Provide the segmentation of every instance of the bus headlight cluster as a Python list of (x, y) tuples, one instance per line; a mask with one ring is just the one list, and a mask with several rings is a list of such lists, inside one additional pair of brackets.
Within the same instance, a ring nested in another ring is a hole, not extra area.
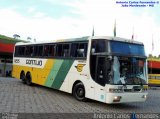
[(124, 90), (120, 89), (109, 88), (109, 92), (114, 93), (119, 93), (124, 92), (122, 91)]
[(146, 99), (147, 97), (147, 95), (144, 95), (141, 97)]
[(120, 101), (122, 97), (120, 96), (115, 96), (113, 100), (113, 102), (120, 102)]

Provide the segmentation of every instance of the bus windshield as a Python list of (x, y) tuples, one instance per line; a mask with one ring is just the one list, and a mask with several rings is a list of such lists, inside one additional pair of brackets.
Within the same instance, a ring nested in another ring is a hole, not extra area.
[(145, 55), (144, 46), (140, 44), (127, 43), (123, 42), (115, 41), (110, 41), (111, 54), (112, 53), (121, 54), (126, 55), (139, 56), (143, 57), (141, 56), (145, 57)]
[(120, 85), (124, 84), (125, 85), (142, 85), (147, 84), (146, 58), (143, 44), (133, 43), (119, 41), (99, 39), (97, 40), (93, 40), (92, 43), (92, 52), (90, 60), (91, 61), (90, 65), (91, 73), (92, 78), (99, 84), (103, 86), (105, 86), (105, 84)]
[(111, 68), (112, 76), (112, 80), (110, 80), (110, 83), (113, 84), (123, 84), (136, 85), (140, 85), (140, 84), (142, 85), (147, 83), (146, 78), (146, 70), (145, 59), (139, 58), (129, 57), (117, 56), (113, 56), (113, 58), (112, 63), (113, 61)]

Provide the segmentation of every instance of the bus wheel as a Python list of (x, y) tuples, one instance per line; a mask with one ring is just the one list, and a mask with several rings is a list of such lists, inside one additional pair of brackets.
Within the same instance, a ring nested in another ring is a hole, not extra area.
[(73, 95), (77, 100), (82, 101), (86, 101), (85, 94), (85, 89), (83, 84), (82, 83), (78, 83), (74, 86), (73, 91)]
[(26, 81), (27, 85), (32, 85), (32, 80), (31, 75), (32, 74), (28, 73), (26, 75)]
[(26, 79), (25, 74), (26, 73), (22, 72), (21, 71), (20, 78), (24, 84), (26, 83)]

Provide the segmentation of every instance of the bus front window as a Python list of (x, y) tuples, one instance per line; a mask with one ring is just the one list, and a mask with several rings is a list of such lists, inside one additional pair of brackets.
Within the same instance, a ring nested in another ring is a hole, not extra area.
[(120, 57), (114, 56), (113, 61), (112, 71), (113, 73), (113, 80), (109, 83), (114, 84), (126, 84), (133, 85), (146, 84), (146, 69), (145, 60), (143, 59), (138, 58)]
[(114, 74), (113, 78), (114, 84), (118, 83), (120, 78), (120, 70), (119, 72), (120, 68), (120, 64), (118, 58), (119, 57), (114, 56), (113, 65), (113, 70)]

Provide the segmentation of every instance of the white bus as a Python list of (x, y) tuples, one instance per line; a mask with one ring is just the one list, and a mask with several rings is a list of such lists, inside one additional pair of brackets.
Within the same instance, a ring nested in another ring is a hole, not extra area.
[(148, 94), (147, 89), (148, 89), (147, 68), (146, 56), (145, 55), (144, 46), (142, 43), (121, 38), (115, 37), (107, 37), (93, 36), (91, 37), (87, 37), (59, 40), (51, 42), (39, 43), (17, 43), (15, 46), (15, 50), (13, 58), (13, 69), (12, 76), (16, 78), (21, 79), (23, 83), (30, 85), (33, 83), (48, 87), (73, 94), (73, 95), (77, 100), (84, 101), (87, 99), (91, 99), (106, 103), (113, 103), (136, 102), (142, 102), (146, 100)]

